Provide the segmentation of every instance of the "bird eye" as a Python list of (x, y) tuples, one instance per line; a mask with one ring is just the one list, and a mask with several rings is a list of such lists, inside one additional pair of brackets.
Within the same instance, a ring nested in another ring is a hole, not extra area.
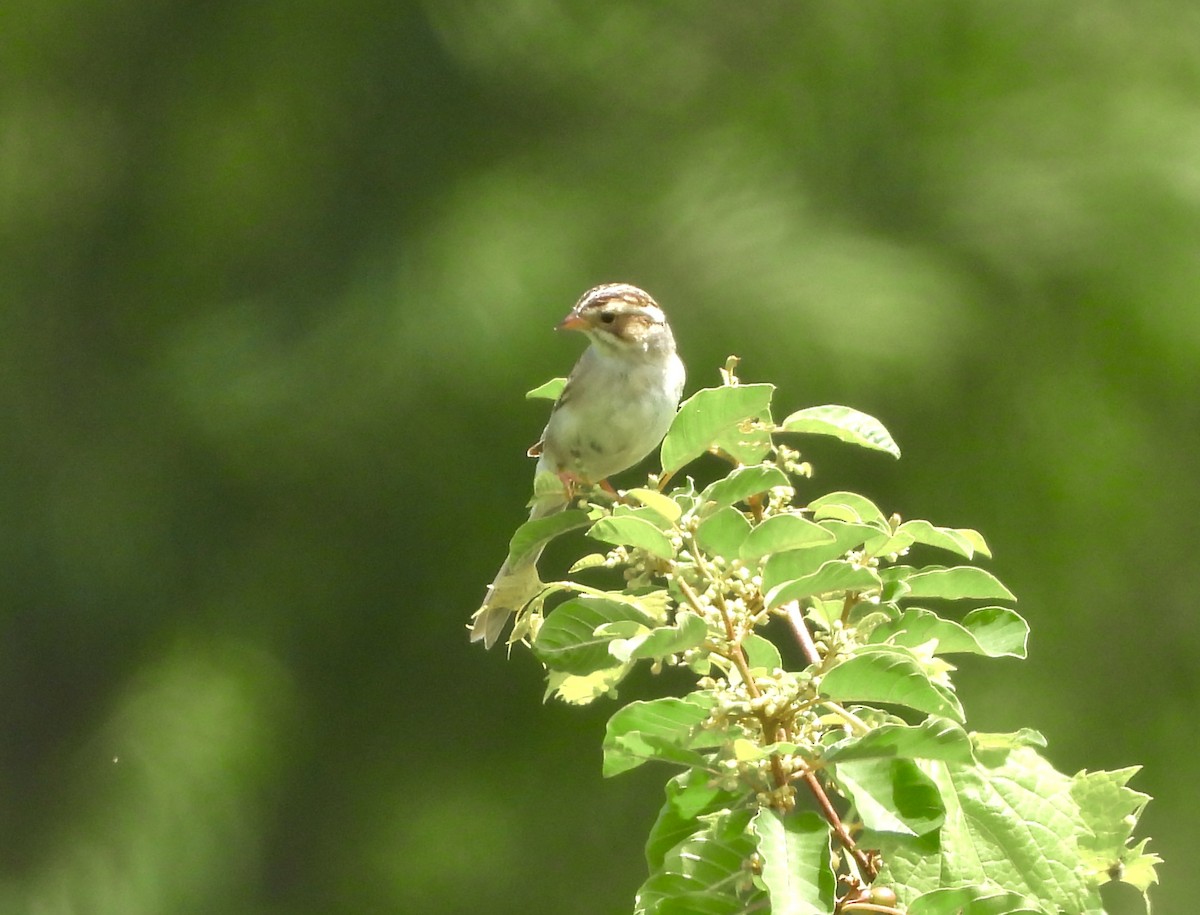
[(614, 322), (616, 315), (611, 312), (603, 312), (600, 317), (601, 321), (605, 324), (611, 324)]

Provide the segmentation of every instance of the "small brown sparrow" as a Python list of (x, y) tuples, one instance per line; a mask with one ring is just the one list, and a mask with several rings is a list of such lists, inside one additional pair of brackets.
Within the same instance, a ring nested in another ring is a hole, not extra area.
[[(595, 484), (638, 463), (661, 442), (677, 410), (685, 380), (685, 368), (676, 353), (675, 341), (662, 309), (645, 291), (626, 283), (600, 285), (586, 292), (556, 329), (581, 330), (591, 342), (573, 369), (553, 408), (541, 439), (528, 453), (538, 458), (536, 473), (555, 473), (567, 484)], [(542, 588), (536, 571), (539, 549), (512, 566), (506, 560), (489, 589), (486, 599), (473, 618), (470, 638), (490, 648), (497, 641), (510, 615), (522, 609)], [(543, 517), (566, 508), (567, 501), (550, 499), (535, 503), (529, 518)]]

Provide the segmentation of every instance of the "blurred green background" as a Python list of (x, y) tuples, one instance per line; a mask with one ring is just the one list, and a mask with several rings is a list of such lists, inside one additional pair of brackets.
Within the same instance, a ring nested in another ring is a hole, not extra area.
[[(974, 729), (1041, 728), (1060, 769), (1147, 766), (1133, 786), (1156, 796), (1140, 828), (1167, 859), (1158, 911), (1186, 912), (1194, 895), (1177, 868), (1200, 853), (1189, 812), (1200, 808), (1196, 758), (1200, 408), (1200, 7), (1189, 0), (1037, 2), (606, 3), (507, 0), (7, 3), (0, 15), (0, 383), (5, 447), (0, 479), (0, 913), (617, 913), (629, 910), (667, 769), (601, 780), (599, 744), (611, 703), (583, 711), (541, 704), (542, 680), (531, 658), (470, 647), (464, 629), (522, 516), (545, 405), (522, 400), (523, 391), (570, 368), (584, 341), (550, 332), (584, 288), (620, 279), (646, 286), (670, 312), (693, 389), (713, 384), (726, 354), (741, 354), (743, 378), (777, 382), (779, 410), (838, 401), (880, 416), (906, 451), (902, 462), (815, 440), (813, 493), (848, 486), (907, 516), (981, 529), (1032, 627), (1031, 659), (966, 665), (960, 686)], [(639, 680), (626, 693), (651, 695), (678, 684)], [(1117, 892), (1112, 911), (1136, 910)]]

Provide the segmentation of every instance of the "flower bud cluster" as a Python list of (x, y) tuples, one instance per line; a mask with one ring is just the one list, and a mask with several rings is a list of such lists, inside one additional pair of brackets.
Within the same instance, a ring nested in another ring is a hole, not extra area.
[(801, 460), (800, 452), (781, 444), (775, 443), (776, 464), (784, 471), (792, 475), (807, 478), (811, 478), (813, 472), (811, 464)]

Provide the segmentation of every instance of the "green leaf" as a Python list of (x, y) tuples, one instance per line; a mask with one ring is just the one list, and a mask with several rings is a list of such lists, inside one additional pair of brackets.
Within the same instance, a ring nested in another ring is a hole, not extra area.
[(700, 646), (708, 636), (708, 627), (702, 618), (689, 611), (679, 611), (674, 626), (661, 627), (629, 639), (615, 641), (609, 648), (610, 653), (622, 660), (661, 659)]
[(717, 507), (732, 505), (746, 500), (752, 496), (761, 494), (773, 488), (790, 486), (790, 482), (786, 474), (779, 468), (759, 465), (734, 468), (726, 477), (711, 484), (701, 494), (701, 498), (704, 503), (712, 503)]
[(754, 849), (754, 839), (747, 828), (751, 813), (743, 810), (714, 815), (698, 830), (685, 838), (664, 855), (661, 867), (652, 874), (638, 892), (635, 911), (647, 915), (736, 915), (761, 908), (758, 902), (766, 895), (746, 880), (738, 879), (747, 873), (745, 865)]
[(962, 765), (931, 761), (917, 763), (935, 781), (946, 809), (946, 817), (935, 845), (882, 833), (865, 834), (862, 843), (880, 849), (887, 866), (887, 877), (910, 898), (947, 887), (983, 885), (999, 887), (1036, 901), (1040, 909), (1051, 912), (1102, 913), (1098, 888), (1082, 863), (1077, 842), (1089, 830), (1072, 795), (1072, 779), (1059, 773), (1033, 749), (1025, 746), (1004, 754), (996, 765)]
[(793, 601), (832, 592), (855, 591), (864, 591), (881, 587), (881, 580), (872, 569), (859, 567), (843, 560), (832, 560), (823, 564), (816, 572), (796, 580), (779, 584), (766, 594), (766, 604), (770, 610)]
[(781, 431), (829, 435), (845, 442), (888, 453), (896, 458), (900, 458), (900, 450), (883, 424), (869, 415), (848, 407), (837, 405), (823, 405), (800, 410), (787, 417), (780, 426)]
[(632, 669), (632, 663), (595, 671), (590, 674), (580, 676), (561, 671), (550, 670), (547, 675), (546, 699), (553, 697), (572, 705), (586, 705), (597, 699), (610, 695)]
[(937, 640), (936, 654), (968, 653), (994, 657), (1004, 656), (1022, 658), (1026, 657), (1026, 643), (1029, 631), (1027, 623), (1011, 608), (988, 607), (974, 610), (967, 614), (961, 624), (940, 617), (931, 611), (919, 608), (906, 609), (897, 619), (882, 623), (871, 631), (870, 638), (871, 643), (886, 643), (913, 648)]
[(960, 724), (964, 719), (962, 708), (953, 694), (936, 688), (917, 659), (905, 650), (881, 646), (863, 646), (857, 652), (834, 666), (822, 678), (819, 689), (822, 694), (837, 701), (877, 702), (898, 705), (949, 718)]
[(808, 508), (812, 511), (814, 520), (818, 521), (828, 519), (846, 522), (886, 525), (887, 521), (881, 510), (870, 500), (855, 493), (841, 491), (827, 494), (809, 503)]
[(782, 660), (778, 649), (774, 643), (768, 639), (755, 633), (751, 633), (743, 639), (742, 647), (746, 657), (748, 667), (752, 670), (761, 669), (768, 671), (773, 671), (782, 667)]
[(586, 536), (611, 544), (639, 548), (662, 559), (672, 559), (675, 553), (670, 538), (650, 522), (632, 515), (627, 515), (620, 517), (602, 518), (594, 523)]
[(616, 667), (620, 662), (610, 654), (609, 647), (614, 637), (595, 634), (596, 630), (603, 625), (619, 621), (628, 621), (648, 628), (654, 625), (652, 621), (629, 604), (588, 597), (581, 597), (563, 602), (544, 621), (532, 646), (535, 654), (548, 668), (578, 676), (584, 676), (606, 668)]
[(939, 828), (944, 821), (945, 810), (935, 784), (911, 758), (848, 760), (834, 766), (834, 776), (840, 789), (854, 805), (859, 818), (867, 828), (880, 833), (897, 833), (910, 836), (921, 836)]
[(930, 567), (911, 574), (905, 579), (910, 589), (908, 597), (929, 597), (949, 599), (993, 599), (1016, 600), (1015, 596), (989, 572), (973, 566), (960, 566), (951, 568)]
[(516, 565), (523, 558), (529, 554), (544, 547), (546, 543), (558, 536), (571, 530), (586, 526), (590, 521), (586, 512), (579, 510), (566, 510), (555, 514), (526, 521), (514, 533), (510, 541), (508, 561), (510, 565)]
[(761, 879), (769, 897), (771, 915), (825, 915), (834, 909), (836, 890), (836, 882), (831, 860), (829, 825), (815, 812), (807, 811), (782, 818), (769, 808), (760, 808), (755, 813), (749, 827), (750, 834), (755, 837), (762, 864)]
[(695, 536), (697, 544), (707, 553), (732, 559), (738, 557), (743, 543), (751, 531), (751, 525), (742, 512), (730, 506), (726, 506), (706, 518), (696, 529)]
[(985, 886), (973, 886), (935, 890), (917, 898), (907, 909), (908, 915), (1044, 915), (1044, 910), (1034, 902), (1016, 894)]
[(525, 399), (543, 399), (555, 401), (560, 397), (561, 393), (567, 382), (567, 377), (556, 377), (529, 391), (525, 395)]
[(849, 550), (859, 547), (870, 537), (876, 536), (880, 532), (873, 526), (839, 521), (825, 520), (818, 525), (833, 535), (833, 540), (809, 545), (798, 549), (774, 553), (765, 561), (762, 573), (764, 594), (783, 582), (802, 578), (813, 573), (827, 561), (844, 557)]
[(716, 446), (728, 451), (732, 442), (735, 452), (738, 439), (746, 436), (739, 427), (747, 421), (758, 418), (769, 419), (769, 405), (775, 386), (770, 384), (751, 384), (704, 389), (698, 391), (682, 404), (661, 446), (661, 461), (664, 471), (673, 473)]
[(744, 793), (723, 790), (715, 785), (710, 774), (700, 769), (690, 769), (669, 779), (666, 786), (666, 800), (650, 833), (646, 845), (646, 855), (649, 871), (653, 873), (662, 867), (668, 852), (677, 845), (705, 827), (697, 820), (701, 816), (734, 807)]
[(934, 526), (930, 522), (922, 520), (911, 520), (903, 523), (897, 531), (910, 537), (912, 542), (926, 545), (956, 553), (970, 560), (977, 552), (987, 557), (991, 555), (986, 543), (978, 532), (970, 529), (958, 529)]
[(753, 529), (742, 544), (740, 558), (749, 561), (771, 553), (796, 549), (809, 545), (828, 544), (834, 542), (834, 536), (819, 525), (794, 514), (778, 514), (765, 520)]
[(673, 499), (656, 490), (644, 488), (639, 488), (626, 491), (625, 496), (635, 499), (643, 505), (657, 513), (669, 525), (673, 525), (681, 517), (682, 509)]
[(603, 775), (609, 777), (634, 768), (650, 760), (681, 762), (686, 765), (703, 765), (703, 761), (693, 750), (717, 746), (729, 739), (727, 732), (705, 731), (699, 727), (708, 717), (713, 700), (705, 695), (694, 693), (686, 699), (669, 697), (648, 701), (635, 701), (617, 711), (609, 720), (603, 747), (604, 754)]
[(840, 762), (859, 759), (885, 759), (889, 758), (936, 759), (948, 762), (969, 763), (975, 761), (970, 736), (955, 722), (932, 715), (919, 725), (886, 724), (874, 728), (866, 734), (849, 738), (832, 745), (822, 756), (824, 762)]
[(1150, 799), (1148, 795), (1129, 789), (1126, 784), (1139, 770), (1138, 766), (1114, 771), (1080, 772), (1073, 778), (1071, 792), (1073, 800), (1078, 804), (1085, 830), (1078, 843), (1085, 866), (1099, 885), (1113, 878), (1130, 884), (1145, 894), (1157, 880), (1156, 865), (1162, 861), (1157, 855), (1145, 853), (1146, 839), (1132, 847), (1127, 846), (1133, 830)]

